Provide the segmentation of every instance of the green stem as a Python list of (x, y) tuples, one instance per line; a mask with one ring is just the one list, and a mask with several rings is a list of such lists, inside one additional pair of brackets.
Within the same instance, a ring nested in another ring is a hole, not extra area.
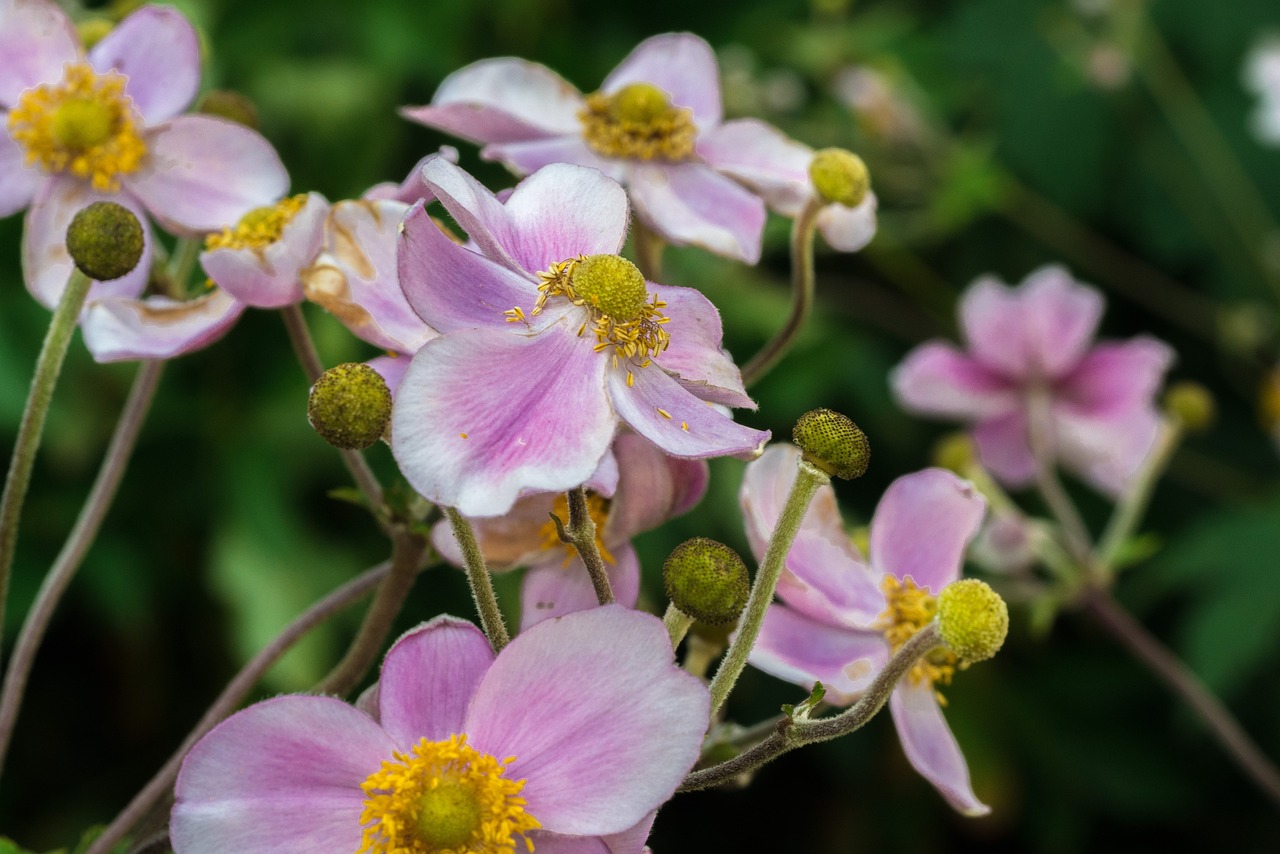
[(462, 553), (469, 583), (483, 630), (495, 652), (499, 652), (511, 641), (500, 610), (486, 563), (470, 523), (454, 508), (445, 506), (444, 510)]
[(719, 711), (745, 667), (762, 625), (766, 611), (771, 602), (787, 556), (797, 534), (810, 502), (819, 487), (831, 481), (826, 474), (806, 461), (800, 460), (797, 474), (756, 575), (738, 630), (710, 685), (712, 718)]
[(607, 571), (596, 541), (596, 525), (589, 513), (585, 489), (581, 485), (567, 492), (569, 522), (562, 532), (562, 536), (574, 547), (587, 570), (600, 606), (616, 602)]
[(681, 611), (673, 604), (669, 604), (663, 618), (665, 626), (671, 639), (673, 649), (677, 649), (694, 622), (694, 618)]
[(39, 354), (0, 502), (0, 626), (2, 626), (13, 559), (21, 514), (47, 414), (58, 378), (91, 283), (86, 275), (76, 269), (71, 274), (54, 313)]
[(661, 282), (662, 274), (662, 263), (665, 241), (638, 218), (632, 220), (632, 233), (633, 246), (637, 259), (637, 266), (648, 281)]

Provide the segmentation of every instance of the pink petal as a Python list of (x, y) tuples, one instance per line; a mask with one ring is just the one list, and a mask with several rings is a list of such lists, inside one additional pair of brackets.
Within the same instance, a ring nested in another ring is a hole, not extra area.
[(367, 200), (380, 200), (398, 201), (410, 206), (417, 201), (431, 202), (434, 197), (423, 180), (421, 171), (424, 165), (437, 157), (441, 157), (453, 163), (458, 162), (458, 151), (450, 146), (441, 146), (438, 151), (422, 157), (409, 172), (406, 178), (398, 185), (392, 182), (384, 182), (376, 185), (365, 192), (362, 197)]
[(599, 155), (587, 145), (579, 132), (570, 135), (487, 145), (481, 152), (483, 159), (501, 162), (517, 175), (528, 175), (550, 164), (572, 164), (596, 169), (620, 183), (624, 183), (629, 172), (626, 160)]
[(546, 831), (579, 835), (615, 834), (628, 830), (667, 799), (696, 760), (708, 720), (709, 698), (700, 681), (674, 666), (669, 638), (659, 619), (612, 604), (543, 622), (518, 635), (504, 650), (478, 685), (466, 720), (474, 747), (499, 757), (516, 756), (507, 776), (528, 781), (521, 794)]
[(396, 393), (411, 360), (408, 356), (399, 354), (377, 357), (364, 363), (376, 371), (384, 379), (393, 398)]
[(460, 330), (428, 342), (416, 355), (400, 387), (393, 412), (392, 450), (404, 474), (419, 493), (435, 503), (453, 507), (468, 516), (495, 516), (509, 511), (522, 490), (563, 491), (583, 483), (595, 471), (611, 440), (617, 422), (605, 397), (603, 373), (609, 361), (592, 352), (593, 338), (575, 336), (576, 325), (559, 324), (531, 337), (493, 329)]
[(244, 854), (307, 854), (349, 852), (358, 849), (361, 839), (362, 783), (398, 746), (369, 716), (336, 699), (327, 697), (287, 696), (268, 700), (237, 713), (212, 730), (187, 755), (177, 780), (170, 829), (173, 847), (180, 852), (240, 852)]
[(785, 216), (795, 217), (814, 194), (808, 171), (814, 152), (807, 146), (793, 140), (771, 125), (755, 119), (741, 119), (728, 122), (699, 137), (697, 144), (698, 155), (719, 172), (737, 180), (761, 196), (770, 208)]
[(695, 289), (660, 285), (648, 281), (648, 291), (668, 304), (663, 310), (669, 320), (665, 327), (670, 337), (669, 346), (655, 360), (664, 370), (676, 374), (682, 385), (700, 399), (733, 407), (756, 409), (756, 404), (746, 393), (739, 369), (728, 352), (721, 347), (723, 333), (719, 312), (707, 298)]
[(612, 834), (601, 837), (569, 836), (536, 831), (529, 837), (537, 854), (642, 854), (650, 851), (645, 846), (657, 811), (651, 813), (630, 829), (617, 834)]
[[(26, 166), (24, 150), (5, 132), (0, 132), (0, 219), (28, 207), (43, 177), (42, 173), (36, 168)], [(6, 125), (7, 114), (0, 111), (0, 129)]]
[(1065, 269), (1057, 266), (1045, 266), (1031, 273), (1019, 288), (1024, 308), (1027, 349), (1037, 375), (1056, 378), (1072, 368), (1083, 356), (1094, 336), (1104, 308), (1102, 295), (1094, 289), (1077, 283)]
[(959, 305), (960, 324), (969, 348), (975, 359), (989, 369), (1013, 380), (1023, 379), (1031, 375), (1032, 365), (1026, 338), (1027, 319), (1023, 302), (1018, 292), (1005, 286), (993, 277), (984, 277), (977, 280), (964, 292)]
[(53, 83), (62, 79), (64, 63), (74, 62), (79, 58), (80, 40), (72, 23), (55, 3), (44, 0), (3, 0), (0, 4), (0, 110), (8, 110), (14, 106), (23, 90), (45, 83)]
[(614, 440), (614, 449), (618, 462), (619, 473), (617, 490), (611, 503), (605, 528), (605, 542), (610, 543), (627, 540), (691, 509), (705, 494), (709, 476), (705, 461), (684, 459), (667, 455), (645, 438), (629, 432), (622, 432)]
[(911, 765), (932, 784), (955, 809), (968, 816), (982, 816), (991, 810), (978, 799), (972, 790), (967, 765), (959, 747), (945, 720), (934, 696), (932, 686), (927, 684), (912, 685), (903, 680), (890, 696), (890, 708), (902, 746)]
[(891, 574), (900, 579), (912, 578), (918, 586), (936, 595), (948, 584), (959, 577), (966, 547), (977, 532), (985, 512), (985, 501), (972, 484), (943, 469), (931, 468), (898, 478), (892, 483), (879, 502), (871, 523), (870, 548), (873, 567), (883, 574)]
[(670, 242), (680, 245), (694, 245), (720, 255), (754, 264), (759, 260), (761, 236), (765, 218), (764, 203), (744, 188), (699, 162), (661, 165), (641, 164), (633, 167), (630, 184), (630, 196), (638, 215)]
[(425, 184), (441, 203), (484, 256), (520, 275), (526, 277), (541, 271), (525, 269), (518, 261), (513, 250), (518, 243), (511, 217), (502, 202), (483, 185), (463, 169), (443, 159), (436, 159), (424, 165), (422, 175)]
[(774, 604), (769, 606), (759, 635), (749, 657), (751, 665), (775, 677), (811, 690), (816, 682), (821, 682), (826, 690), (826, 701), (839, 705), (847, 705), (855, 701), (865, 690), (876, 672), (883, 667), (888, 655), (885, 641), (881, 633), (840, 627), (814, 620), (784, 606)]
[(474, 63), (450, 74), (441, 84), (429, 106), (403, 108), (400, 113), (409, 119), (479, 143), (507, 142), (580, 132), (581, 124), (577, 114), (583, 105), (582, 97), (573, 86), (543, 66), (517, 58), (495, 58)]
[[(566, 563), (557, 557), (529, 568), (522, 581), (520, 598), (521, 602), (520, 632), (546, 620), (599, 606), (598, 599), (585, 566), (577, 556)], [(640, 568), (636, 553), (628, 542), (612, 548), (613, 563), (605, 565), (617, 603), (633, 609), (639, 596)]]
[(203, 296), (188, 301), (179, 301), (157, 296), (144, 299), (110, 298), (94, 301), (87, 305), (81, 320), (82, 333), (87, 347), (98, 362), (149, 359), (167, 359), (203, 348), (217, 341), (228, 332), (245, 308), (244, 304), (225, 292), (216, 289)]
[(323, 243), (325, 217), (329, 209), (328, 202), (317, 193), (309, 193), (305, 204), (284, 227), (279, 239), (262, 249), (220, 249), (203, 252), (200, 257), (202, 267), (213, 282), (245, 304), (261, 308), (277, 308), (302, 302), (303, 291), (299, 276), (302, 268), (314, 261)]
[(1065, 407), (1055, 407), (1052, 413), (1057, 452), (1063, 464), (1101, 491), (1114, 497), (1124, 492), (1154, 444), (1162, 423), (1161, 416), (1150, 406), (1125, 410), (1093, 412), (1083, 412)]
[(690, 33), (672, 33), (649, 38), (636, 47), (602, 83), (601, 92), (613, 93), (629, 84), (638, 82), (652, 84), (667, 91), (673, 105), (692, 108), (695, 123), (707, 131), (720, 123), (722, 115), (718, 69), (714, 52), (704, 40)]
[(226, 224), (237, 222), (247, 211), (270, 204), (283, 195), (288, 186), (288, 175), (273, 147), (258, 132), (228, 121), (204, 115), (184, 115), (151, 129), (146, 134), (148, 154), (141, 171), (123, 177), (127, 188), (136, 194), (148, 208), (169, 230), (182, 234), (216, 231)]
[(627, 235), (629, 212), (625, 191), (614, 181), (593, 169), (564, 164), (554, 164), (546, 167), (519, 183), (505, 205), (513, 227), (506, 248), (524, 269), (533, 272), (546, 271), (553, 264), (581, 255), (617, 255), (621, 250)]
[(917, 347), (891, 373), (890, 384), (901, 405), (910, 411), (921, 414), (977, 420), (1003, 414), (1018, 405), (1019, 395), (1010, 382), (948, 343), (933, 340)]
[(634, 385), (628, 386), (626, 368), (611, 370), (607, 374), (608, 393), (618, 416), (640, 434), (668, 453), (676, 456), (697, 458), (729, 455), (754, 457), (769, 437), (768, 431), (758, 431), (735, 422), (709, 404), (695, 397), (655, 364), (645, 368), (633, 367)]
[(816, 219), (816, 225), (826, 241), (832, 248), (844, 252), (856, 252), (865, 247), (874, 237), (877, 227), (877, 216), (878, 200), (874, 192), (869, 192), (865, 200), (857, 206), (852, 208), (839, 204), (829, 204), (820, 211)]
[(1001, 482), (1013, 487), (1025, 486), (1034, 480), (1036, 473), (1036, 462), (1030, 447), (1026, 411), (1020, 408), (1000, 416), (978, 423), (972, 431), (982, 465)]
[(195, 30), (182, 14), (172, 8), (147, 5), (125, 18), (90, 51), (89, 59), (99, 74), (114, 69), (128, 77), (125, 90), (150, 126), (177, 116), (190, 104), (199, 89), (200, 77), (200, 48)]
[[(562, 555), (565, 551), (557, 544), (554, 549), (548, 549), (543, 532), (559, 494), (543, 492), (520, 497), (508, 512), (500, 516), (474, 519), (470, 520), (479, 546), (492, 571), (505, 571), (548, 559), (551, 554)], [(446, 520), (433, 527), (432, 542), (445, 559), (458, 566), (463, 566), (463, 555), (449, 524)]]
[(470, 622), (442, 615), (402, 635), (388, 651), (381, 669), (378, 705), (381, 724), (402, 749), (407, 749), (424, 737), (436, 742), (462, 732), (466, 710), (476, 686), (494, 660), (493, 650), (484, 634)]
[(1174, 351), (1161, 341), (1147, 336), (1140, 336), (1129, 341), (1103, 343), (1093, 347), (1055, 389), (1054, 403), (1082, 414), (1101, 414), (1151, 406), (1167, 371), (1175, 359)]

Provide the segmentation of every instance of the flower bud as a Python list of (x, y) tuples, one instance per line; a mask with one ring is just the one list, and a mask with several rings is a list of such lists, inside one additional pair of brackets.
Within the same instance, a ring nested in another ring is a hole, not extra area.
[(748, 570), (738, 554), (726, 545), (707, 538), (697, 537), (678, 545), (665, 560), (663, 571), (664, 586), (669, 600), (682, 612), (701, 622), (714, 625), (726, 624), (736, 620), (746, 605), (750, 587)]
[(100, 201), (89, 205), (77, 212), (68, 227), (66, 235), (66, 247), (77, 268), (91, 279), (102, 281), (117, 279), (132, 271), (137, 265), (142, 255), (145, 240), (142, 227), (134, 213), (122, 206), (113, 202)]
[(937, 619), (940, 633), (946, 646), (965, 663), (980, 661), (993, 657), (1003, 644), (1008, 628), (1008, 612), (1006, 603), (989, 585), (979, 579), (961, 579), (950, 584), (942, 590), (937, 599)]
[(870, 191), (870, 177), (865, 163), (856, 155), (846, 150), (837, 148), (828, 148), (816, 152), (809, 166), (809, 175), (818, 197), (827, 203), (835, 203), (853, 208), (862, 203)]
[(225, 119), (251, 129), (258, 129), (259, 125), (257, 108), (249, 98), (241, 93), (230, 90), (211, 90), (200, 99), (196, 112)]
[(844, 479), (852, 479), (862, 476), (868, 467), (870, 451), (868, 439), (859, 427), (847, 417), (828, 409), (822, 408), (805, 413), (797, 422), (793, 430), (793, 441), (802, 450), (805, 460), (830, 475)]
[(354, 450), (366, 448), (382, 437), (390, 417), (392, 402), (391, 394), (383, 378), (377, 371), (362, 363), (346, 363), (331, 368), (319, 377), (311, 389), (308, 405), (308, 419), (312, 427), (330, 444), (341, 449)]
[(1208, 389), (1196, 382), (1183, 381), (1171, 385), (1164, 395), (1164, 408), (1169, 415), (1177, 419), (1186, 430), (1193, 432), (1203, 432), (1209, 429), (1216, 417), (1216, 408), (1214, 399)]

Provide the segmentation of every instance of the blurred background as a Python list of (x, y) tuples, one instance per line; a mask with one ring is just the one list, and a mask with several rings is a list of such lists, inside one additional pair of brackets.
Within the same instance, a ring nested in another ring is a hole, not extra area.
[[(458, 144), (462, 164), (497, 189), (512, 179), (468, 146), (398, 118), (397, 106), (427, 103), (444, 75), (478, 58), (515, 54), (550, 66), (587, 92), (645, 36), (689, 29), (717, 48), (728, 116), (760, 116), (812, 146), (847, 146), (867, 159), (881, 203), (880, 233), (860, 255), (819, 254), (818, 311), (791, 355), (755, 389), (761, 409), (741, 419), (784, 438), (801, 412), (822, 405), (850, 414), (870, 436), (874, 460), (866, 478), (836, 487), (850, 524), (864, 523), (889, 481), (929, 464), (947, 425), (908, 418), (891, 400), (886, 374), (916, 342), (955, 334), (954, 299), (980, 273), (1015, 282), (1043, 263), (1060, 263), (1107, 294), (1106, 337), (1156, 334), (1180, 352), (1172, 376), (1210, 387), (1221, 410), (1215, 428), (1179, 449), (1146, 522), (1151, 556), (1121, 576), (1116, 595), (1217, 692), (1269, 756), (1280, 759), (1280, 506), (1275, 432), (1280, 393), (1275, 374), (1280, 286), (1280, 149), (1267, 142), (1266, 100), (1250, 87), (1250, 63), (1280, 31), (1276, 0), (755, 0), (614, 4), (559, 0), (366, 0), (195, 0), (176, 4), (202, 28), (207, 48), (206, 85), (241, 90), (257, 104), (263, 133), (279, 148), (297, 191), (352, 198), (377, 181), (400, 180), (419, 157), (445, 143)], [(73, 845), (86, 825), (108, 822), (160, 765), (241, 663), (314, 599), (385, 557), (385, 543), (364, 511), (326, 495), (348, 481), (336, 454), (305, 425), (306, 384), (277, 316), (252, 310), (220, 344), (170, 364), (114, 509), (59, 613), (38, 661), (0, 789), (0, 832), (37, 851)], [(681, 795), (661, 812), (650, 842), (655, 851), (1122, 851), (1178, 847), (1246, 852), (1280, 851), (1278, 815), (1156, 680), (1076, 614), (1036, 621), (1015, 604), (1010, 642), (996, 660), (965, 672), (948, 691), (948, 714), (992, 817), (963, 820), (906, 764), (887, 714), (853, 737), (792, 754), (762, 771), (747, 791)], [(5, 630), (6, 652), (39, 582), (80, 508), (136, 367), (95, 365), (76, 341), (56, 395), (24, 518)], [(770, 220), (764, 259), (755, 270), (692, 250), (668, 250), (666, 281), (702, 289), (723, 312), (728, 350), (745, 359), (772, 334), (788, 303), (787, 221)], [(21, 217), (0, 225), (0, 448), (10, 448), (48, 315), (22, 288), (18, 254)], [(694, 534), (720, 538), (748, 554), (736, 499), (743, 463), (716, 461), (709, 495), (693, 513), (639, 539), (648, 604), (661, 609), (660, 561), (675, 544)], [(270, 673), (258, 696), (307, 689), (341, 653), (362, 611), (357, 606), (312, 635)], [(399, 623), (402, 629), (442, 611), (471, 616), (463, 574), (445, 566), (423, 574)], [(799, 690), (749, 670), (729, 706), (747, 724), (802, 698)], [(327, 365), (376, 355), (312, 305), (307, 311)], [(1109, 507), (1085, 486), (1068, 484), (1097, 531)], [(395, 477), (387, 448), (368, 454), (385, 482)], [(498, 593), (514, 608), (517, 579), (503, 578)]]

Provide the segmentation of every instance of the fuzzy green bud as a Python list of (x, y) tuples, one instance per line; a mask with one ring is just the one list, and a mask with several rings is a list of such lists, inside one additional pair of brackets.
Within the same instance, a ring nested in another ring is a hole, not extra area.
[(211, 90), (200, 99), (196, 112), (225, 119), (254, 130), (260, 126), (257, 108), (247, 96), (231, 90)]
[(578, 262), (572, 272), (570, 281), (575, 294), (607, 316), (623, 322), (637, 319), (648, 299), (648, 295), (644, 276), (633, 262), (616, 255), (591, 255)]
[(382, 437), (390, 417), (392, 404), (391, 394), (382, 376), (367, 365), (360, 363), (346, 363), (331, 368), (319, 377), (311, 389), (308, 405), (308, 419), (312, 427), (330, 444), (341, 449), (354, 450), (366, 448)]
[(1007, 634), (1009, 618), (1006, 603), (989, 585), (979, 579), (963, 579), (951, 583), (942, 590), (937, 599), (937, 619), (940, 633), (946, 646), (965, 663), (980, 661), (993, 657), (1001, 647)]
[(1164, 395), (1163, 403), (1165, 411), (1180, 422), (1186, 430), (1193, 432), (1203, 432), (1209, 429), (1216, 417), (1216, 407), (1214, 399), (1208, 389), (1198, 383), (1187, 381), (1183, 381), (1171, 385)]
[(134, 213), (122, 206), (113, 202), (102, 201), (91, 204), (77, 212), (68, 227), (66, 235), (66, 247), (77, 268), (91, 279), (102, 281), (117, 279), (127, 274), (137, 266), (144, 248), (144, 236), (142, 227)]
[(870, 190), (870, 176), (865, 163), (856, 155), (846, 150), (837, 148), (827, 148), (816, 152), (809, 166), (809, 175), (818, 196), (825, 202), (841, 204), (847, 207), (856, 207), (864, 201)]
[(749, 573), (740, 556), (728, 546), (708, 538), (696, 537), (677, 546), (666, 559), (663, 569), (664, 586), (669, 600), (682, 612), (703, 623), (718, 625), (730, 623), (738, 618), (746, 604), (750, 588)]
[(793, 430), (793, 441), (801, 449), (805, 460), (830, 475), (844, 479), (854, 479), (864, 475), (869, 464), (870, 450), (868, 439), (861, 429), (848, 417), (828, 409), (822, 408), (805, 413), (797, 422)]

